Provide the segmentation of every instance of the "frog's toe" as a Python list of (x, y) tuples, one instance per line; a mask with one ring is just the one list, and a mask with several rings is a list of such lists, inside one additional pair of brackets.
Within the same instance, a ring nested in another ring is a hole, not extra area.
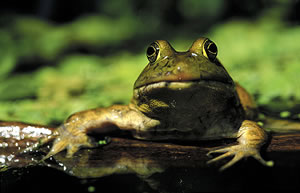
[[(210, 164), (218, 161), (227, 157), (233, 156), (234, 155), (230, 152), (225, 152), (227, 153), (222, 154), (219, 156), (212, 159), (207, 162), (207, 164)], [(206, 154), (209, 155), (212, 153), (210, 151), (210, 154)], [(215, 153), (214, 151), (213, 153)]]
[(69, 144), (67, 147), (67, 152), (66, 156), (67, 158), (71, 158), (75, 152), (76, 153), (80, 148), (81, 147), (87, 147), (91, 148), (99, 146), (97, 144), (93, 142), (86, 136), (87, 138), (87, 139), (83, 141), (85, 142), (79, 143)]
[(54, 142), (52, 147), (46, 156), (44, 156), (42, 160), (45, 160), (54, 155), (65, 149), (66, 149), (67, 145), (67, 142), (65, 140), (61, 140), (59, 136)]
[(222, 153), (229, 152), (230, 148), (231, 147), (224, 147), (226, 148), (222, 148), (214, 150), (209, 151), (206, 155), (209, 156), (212, 154), (217, 153)]
[(251, 156), (260, 162), (260, 163), (264, 165), (269, 167), (273, 167), (274, 166), (274, 162), (272, 160), (268, 161), (264, 160), (261, 156), (259, 152), (258, 153)]
[(208, 161), (207, 163), (210, 164), (214, 162), (218, 161), (227, 157), (229, 157), (233, 156), (233, 159), (220, 168), (220, 171), (222, 171), (230, 167), (243, 158), (252, 157), (259, 161), (262, 164), (266, 166), (270, 166), (270, 167), (274, 165), (273, 161), (265, 161), (261, 156), (258, 150), (258, 149), (251, 147), (246, 147), (242, 145), (237, 145), (229, 147), (228, 147), (210, 151), (207, 155), (209, 155), (215, 153), (225, 153)]

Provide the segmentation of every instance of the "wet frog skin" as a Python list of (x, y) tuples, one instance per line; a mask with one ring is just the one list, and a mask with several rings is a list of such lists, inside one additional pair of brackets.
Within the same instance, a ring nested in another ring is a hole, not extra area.
[[(76, 113), (72, 115), (59, 127), (55, 130), (56, 138), (51, 149), (44, 159), (48, 158), (67, 148), (67, 157), (71, 157), (82, 147), (94, 147), (95, 145), (87, 134), (96, 132), (104, 134), (117, 130), (129, 132), (135, 138), (145, 140), (178, 140), (183, 141), (194, 140), (211, 140), (229, 138), (236, 138), (239, 144), (208, 152), (208, 155), (215, 153), (222, 153), (221, 155), (212, 159), (208, 164), (233, 155), (233, 159), (223, 166), (221, 170), (228, 168), (241, 159), (250, 156), (255, 158), (263, 164), (269, 166), (273, 165), (272, 161), (265, 161), (260, 155), (260, 148), (266, 142), (267, 134), (254, 120), (255, 116), (255, 105), (250, 96), (241, 86), (234, 82), (217, 58), (217, 45), (207, 38), (198, 38), (187, 52), (176, 52), (167, 41), (159, 40), (151, 43), (146, 52), (149, 62), (134, 84), (133, 96), (129, 105), (115, 105), (105, 108), (97, 108)], [(41, 142), (46, 144), (49, 140), (42, 138)]]

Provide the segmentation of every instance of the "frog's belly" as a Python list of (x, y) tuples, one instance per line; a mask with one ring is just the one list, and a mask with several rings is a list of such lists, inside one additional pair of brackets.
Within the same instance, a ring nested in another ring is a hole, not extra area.
[[(233, 120), (232, 115), (228, 114), (224, 114), (224, 115), (220, 117), (216, 117), (213, 119), (206, 120), (196, 119), (191, 120), (188, 122), (184, 121), (180, 122), (173, 122), (163, 123), (157, 127), (149, 128), (146, 130), (140, 130), (139, 132), (135, 132), (134, 135), (135, 138), (146, 140), (191, 140), (195, 141), (200, 140), (221, 139), (226, 138), (237, 138), (237, 133), (239, 129), (243, 119), (237, 119)], [(173, 119), (176, 120), (176, 118)]]
[[(201, 82), (189, 83), (188, 87), (185, 83), (171, 83), (168, 88), (161, 89), (157, 88), (148, 93), (143, 92), (145, 99), (152, 99), (143, 101), (150, 106), (153, 100), (158, 101), (159, 104), (161, 103), (166, 104), (167, 108), (164, 106), (160, 107), (159, 105), (156, 106), (152, 107), (154, 113), (148, 115), (161, 123), (154, 127), (146, 127), (139, 130), (134, 133), (135, 137), (140, 139), (159, 140), (173, 139), (178, 140), (202, 140), (209, 139), (234, 138), (244, 118), (244, 113), (236, 93), (232, 86), (227, 84), (211, 81), (199, 81)], [(185, 87), (187, 87), (183, 89), (177, 89)]]

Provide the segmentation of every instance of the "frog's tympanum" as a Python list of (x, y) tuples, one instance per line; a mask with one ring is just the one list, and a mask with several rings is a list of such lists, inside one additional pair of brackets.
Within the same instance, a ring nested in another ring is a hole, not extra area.
[(187, 141), (212, 140), (230, 138), (236, 138), (238, 143), (231, 146), (211, 151), (207, 154), (218, 153), (224, 153), (208, 162), (208, 164), (233, 155), (233, 159), (220, 169), (226, 169), (241, 159), (247, 157), (253, 157), (263, 164), (268, 166), (272, 165), (272, 161), (265, 161), (260, 154), (260, 149), (267, 139), (267, 134), (254, 120), (256, 112), (255, 105), (250, 96), (241, 86), (234, 82), (217, 57), (217, 47), (214, 42), (206, 38), (198, 38), (187, 52), (177, 52), (167, 41), (159, 40), (151, 43), (146, 52), (149, 62), (134, 84), (133, 96), (131, 102), (127, 105), (115, 105), (105, 108), (97, 108), (76, 113), (72, 115), (54, 132), (57, 136), (50, 151), (45, 159), (67, 148), (67, 157), (71, 157), (81, 147), (94, 147), (95, 145), (87, 134), (96, 132), (104, 134), (112, 131), (119, 130), (131, 133), (134, 138), (145, 140), (170, 140)]

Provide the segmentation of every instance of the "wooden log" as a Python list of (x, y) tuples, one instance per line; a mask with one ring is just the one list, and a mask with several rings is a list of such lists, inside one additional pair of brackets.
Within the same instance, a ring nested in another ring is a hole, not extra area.
[[(206, 163), (210, 158), (205, 154), (210, 150), (217, 147), (225, 145), (229, 145), (236, 142), (226, 140), (218, 141), (183, 144), (168, 142), (159, 142), (141, 141), (132, 139), (118, 138), (113, 138), (111, 143), (102, 147), (91, 149), (83, 149), (76, 153), (73, 158), (65, 158), (65, 151), (58, 154), (52, 158), (41, 164), (21, 168), (17, 170), (13, 169), (0, 173), (0, 180), (2, 183), (4, 179), (12, 179), (12, 175), (17, 173), (18, 178), (13, 178), (25, 190), (32, 190), (27, 184), (34, 182), (36, 187), (46, 187), (54, 191), (58, 187), (66, 187), (70, 191), (75, 191), (85, 186), (80, 179), (85, 179), (85, 183), (96, 188), (96, 190), (103, 190), (108, 189), (112, 192), (116, 191), (129, 192), (140, 192), (141, 189), (150, 192), (194, 192), (211, 191), (258, 190), (296, 190), (300, 188), (299, 180), (300, 178), (300, 133), (293, 134), (282, 134), (270, 136), (269, 143), (262, 149), (263, 157), (275, 161), (274, 167), (267, 167), (263, 166), (253, 159), (242, 160), (232, 167), (222, 173), (217, 170), (221, 165), (226, 163), (228, 159), (223, 160), (215, 164), (207, 165)], [(59, 170), (49, 170), (49, 167), (55, 168)], [(40, 151), (49, 151), (46, 147)], [(75, 175), (77, 178), (70, 177)], [(13, 190), (13, 187), (8, 188)]]
[[(130, 168), (143, 162), (143, 166), (165, 169), (172, 167), (188, 167), (209, 168), (218, 171), (218, 168), (230, 160), (229, 159), (225, 159), (215, 164), (209, 165), (206, 162), (212, 158), (207, 156), (207, 152), (215, 148), (222, 146), (231, 145), (236, 142), (229, 141), (231, 142), (229, 144), (227, 140), (203, 142), (191, 144), (181, 144), (169, 142), (157, 142), (143, 141), (131, 139), (119, 138), (112, 138), (112, 142), (108, 145), (99, 148), (91, 149), (83, 149), (76, 153), (73, 159), (65, 158), (65, 152), (61, 153), (55, 156), (55, 160), (63, 163), (66, 168), (73, 168), (68, 170), (71, 174), (81, 178), (98, 177), (120, 172), (116, 170), (109, 174), (105, 171), (103, 175), (104, 167), (112, 168), (116, 167), (123, 168)], [(262, 149), (263, 156), (268, 160), (273, 160), (275, 163), (275, 167), (279, 165), (283, 166), (287, 163), (289, 163), (287, 167), (292, 166), (298, 166), (300, 159), (300, 134), (283, 134), (271, 136), (269, 143)], [(242, 160), (238, 165), (248, 166), (247, 161)], [(259, 165), (257, 161), (252, 160), (252, 163)], [(126, 173), (123, 169), (122, 173)], [(279, 155), (284, 154), (284, 156)]]

